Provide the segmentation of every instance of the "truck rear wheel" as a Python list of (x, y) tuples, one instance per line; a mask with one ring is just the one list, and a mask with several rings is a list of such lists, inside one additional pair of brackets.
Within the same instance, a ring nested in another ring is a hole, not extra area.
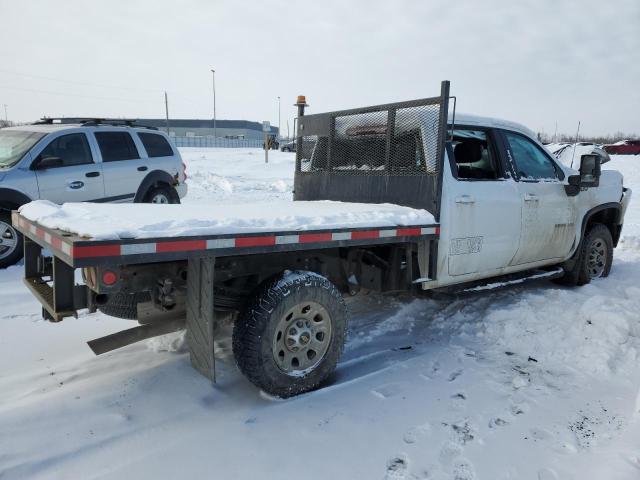
[(244, 375), (253, 383), (267, 393), (284, 398), (315, 389), (332, 374), (343, 350), (348, 313), (342, 295), (329, 280), (312, 272), (296, 271), (285, 273), (264, 284), (248, 304), (234, 326), (233, 337), (233, 350), (236, 363)]

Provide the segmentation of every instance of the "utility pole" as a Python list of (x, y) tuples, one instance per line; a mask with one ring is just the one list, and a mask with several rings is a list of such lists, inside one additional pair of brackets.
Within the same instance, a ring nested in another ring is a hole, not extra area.
[(213, 110), (214, 116), (213, 114), (214, 126), (214, 145), (217, 138), (217, 134), (216, 115), (216, 100), (215, 79), (215, 70), (211, 68), (212, 75), (213, 97)]
[(166, 125), (166, 132), (168, 136), (170, 131), (169, 126), (169, 120), (168, 101), (167, 93), (165, 90), (164, 94), (165, 102)]
[(5, 104), (4, 104), (5, 120), (5, 121), (7, 124), (8, 127), (8, 123), (7, 106), (9, 105)]
[(289, 122), (287, 118), (287, 139), (289, 142), (290, 138)]
[(280, 140), (281, 136), (281, 113), (280, 104), (281, 104), (280, 100), (280, 96), (277, 97), (278, 103), (278, 140)]

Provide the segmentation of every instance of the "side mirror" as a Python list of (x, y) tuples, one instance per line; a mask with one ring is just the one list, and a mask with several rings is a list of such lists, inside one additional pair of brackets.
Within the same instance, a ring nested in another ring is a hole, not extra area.
[(601, 172), (600, 162), (601, 160), (600, 156), (596, 154), (586, 154), (581, 156), (580, 171), (580, 183), (581, 187), (597, 187), (599, 184), (599, 180)]
[(63, 165), (63, 161), (61, 157), (50, 156), (48, 157), (38, 157), (32, 165), (32, 170), (43, 170), (51, 168), (59, 167)]

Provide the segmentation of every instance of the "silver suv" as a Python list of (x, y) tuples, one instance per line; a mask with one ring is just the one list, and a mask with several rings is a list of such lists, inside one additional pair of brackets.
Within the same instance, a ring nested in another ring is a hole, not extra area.
[(153, 128), (138, 126), (132, 121), (88, 119), (46, 119), (33, 125), (0, 129), (0, 268), (15, 264), (22, 256), (22, 238), (11, 226), (10, 211), (35, 199), (45, 199), (56, 203), (75, 202), (123, 202), (178, 203), (187, 192), (185, 167), (178, 151), (167, 135)]

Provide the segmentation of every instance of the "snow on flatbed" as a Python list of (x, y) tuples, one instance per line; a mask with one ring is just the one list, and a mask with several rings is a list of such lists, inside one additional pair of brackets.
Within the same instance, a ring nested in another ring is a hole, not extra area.
[(107, 204), (71, 203), (57, 205), (48, 201), (38, 200), (25, 205), (19, 209), (22, 216), (44, 227), (60, 230), (96, 240), (140, 239), (159, 237), (172, 237), (283, 231), (301, 231), (323, 229), (399, 227), (418, 225), (430, 225), (435, 223), (434, 217), (425, 210), (389, 204), (368, 204), (326, 201), (297, 201), (275, 200), (241, 204), (223, 203), (206, 203), (174, 205), (134, 204)]

